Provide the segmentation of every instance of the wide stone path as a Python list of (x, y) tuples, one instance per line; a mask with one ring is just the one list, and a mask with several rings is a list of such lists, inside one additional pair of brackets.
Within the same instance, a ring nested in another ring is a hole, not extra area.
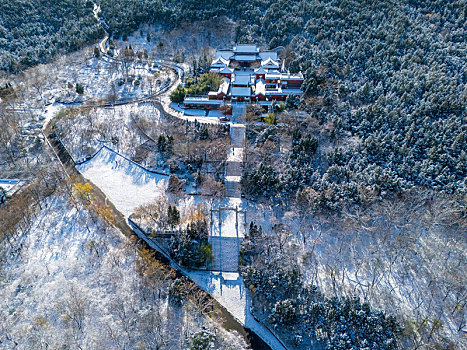
[(241, 124), (232, 124), (230, 128), (231, 142), (231, 146), (228, 152), (225, 178), (225, 182), (227, 197), (234, 198), (241, 198), (241, 188), (240, 183), (242, 172), (242, 168), (245, 132), (245, 126)]
[(216, 271), (229, 272), (238, 271), (238, 260), (240, 241), (244, 235), (244, 214), (235, 212), (236, 208), (240, 209), (241, 205), (241, 187), (240, 182), (242, 173), (243, 155), (246, 125), (235, 123), (240, 119), (244, 118), (245, 108), (244, 104), (238, 104), (233, 107), (232, 123), (230, 127), (231, 145), (227, 152), (227, 160), (225, 176), (226, 199), (217, 207), (212, 209), (229, 208), (233, 210), (221, 210), (221, 214), (219, 219), (219, 213), (213, 216), (213, 220), (211, 224), (211, 233), (210, 240), (213, 251), (214, 259), (212, 263), (211, 269)]
[(238, 248), (239, 240), (235, 237), (211, 237), (211, 245), (216, 258), (214, 260), (212, 264), (211, 269), (215, 271), (230, 272), (238, 272)]

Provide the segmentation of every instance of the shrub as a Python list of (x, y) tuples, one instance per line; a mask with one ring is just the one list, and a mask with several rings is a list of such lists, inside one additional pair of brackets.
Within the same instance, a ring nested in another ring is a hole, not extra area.
[(270, 322), (274, 324), (284, 325), (289, 326), (294, 324), (297, 318), (297, 308), (293, 300), (288, 299), (284, 300), (281, 300), (276, 303), (269, 317)]
[(186, 91), (182, 86), (178, 86), (170, 95), (170, 100), (174, 103), (179, 103), (183, 102), (186, 95)]
[(204, 330), (203, 330), (199, 332), (198, 332), (193, 336), (190, 348), (190, 350), (206, 350), (210, 349), (213, 344), (214, 335)]
[(81, 95), (84, 94), (84, 86), (82, 84), (78, 83), (76, 85), (76, 92)]

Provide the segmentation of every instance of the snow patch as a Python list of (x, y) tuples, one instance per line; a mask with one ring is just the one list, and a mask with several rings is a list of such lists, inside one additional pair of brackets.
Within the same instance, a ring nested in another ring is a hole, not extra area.
[(77, 166), (78, 170), (102, 190), (122, 213), (127, 217), (132, 214), (135, 208), (141, 205), (149, 203), (160, 197), (167, 190), (167, 176), (160, 175), (151, 173), (140, 166), (106, 147), (105, 147), (91, 160), (81, 165)]

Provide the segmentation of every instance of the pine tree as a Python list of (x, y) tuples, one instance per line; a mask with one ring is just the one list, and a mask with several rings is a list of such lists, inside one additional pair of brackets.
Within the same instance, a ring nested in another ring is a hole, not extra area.
[(176, 206), (174, 205), (169, 205), (168, 207), (168, 211), (167, 215), (168, 219), (168, 224), (173, 228), (179, 224), (180, 222), (180, 214)]
[(159, 152), (163, 152), (166, 151), (167, 145), (167, 138), (162, 134), (158, 136), (157, 147)]

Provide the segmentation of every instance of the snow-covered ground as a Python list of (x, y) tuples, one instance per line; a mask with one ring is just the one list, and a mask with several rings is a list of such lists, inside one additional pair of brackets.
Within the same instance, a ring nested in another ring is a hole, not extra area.
[[(57, 197), (47, 202), (48, 210), (43, 210), (34, 222), (28, 235), (22, 238), (18, 244), (21, 248), (20, 254), (12, 256), (2, 267), (2, 281), (0, 287), (0, 325), (0, 338), (3, 349), (17, 348), (13, 342), (18, 342), (21, 349), (36, 348), (41, 343), (53, 339), (49, 344), (73, 342), (70, 332), (66, 330), (65, 314), (72, 312), (70, 303), (78, 302), (72, 298), (77, 298), (86, 304), (86, 312), (80, 321), (89, 331), (84, 337), (90, 346), (98, 346), (98, 336), (104, 324), (110, 325), (117, 320), (108, 317), (108, 311), (112, 306), (112, 298), (107, 294), (120, 293), (111, 286), (107, 280), (114, 271), (109, 261), (102, 261), (96, 266), (98, 254), (117, 255), (123, 253), (116, 247), (122, 240), (117, 236), (106, 236), (104, 241), (99, 228), (92, 223), (82, 211), (68, 206), (67, 202)], [(126, 289), (127, 284), (132, 280), (134, 271), (127, 261), (123, 261), (120, 269), (122, 290)], [(47, 330), (50, 325), (64, 330), (53, 335)], [(97, 251), (90, 252), (91, 244)], [(33, 339), (35, 332), (37, 336), (35, 344)]]
[(45, 107), (43, 112), (42, 115), (44, 119), (43, 118), (42, 124), (43, 122), (42, 129), (44, 130), (50, 121), (57, 113), (62, 107), (63, 109), (63, 105), (58, 103), (54, 103), (50, 105)]
[[(104, 99), (116, 100), (135, 99), (141, 98), (152, 95), (174, 78), (173, 72), (160, 67), (155, 63), (140, 62), (136, 58), (134, 62), (124, 63), (105, 56), (100, 58), (90, 58), (77, 65), (71, 66), (66, 70), (61, 71), (57, 77), (58, 81), (62, 84), (58, 91), (54, 91), (55, 101), (71, 102)], [(81, 84), (84, 88), (84, 94), (80, 95), (76, 93), (75, 88), (77, 83)], [(68, 83), (73, 84), (72, 88), (68, 88)]]
[[(146, 49), (153, 55), (157, 57), (172, 57), (178, 50), (178, 53), (183, 53), (187, 62), (191, 62), (192, 56), (198, 56), (203, 49), (210, 48), (211, 53), (216, 48), (232, 47), (235, 39), (235, 22), (223, 17), (217, 17), (207, 21), (191, 23), (183, 23), (169, 31), (158, 25), (146, 25), (142, 28), (142, 33), (137, 31), (128, 36), (128, 40), (122, 44), (129, 44), (136, 49)], [(151, 41), (147, 42), (147, 33), (150, 34)], [(117, 45), (121, 43), (120, 40)]]
[(202, 117), (207, 117), (207, 114), (205, 110), (195, 109), (186, 109), (184, 110), (184, 114), (185, 116)]
[(92, 154), (99, 149), (103, 140), (106, 145), (110, 145), (121, 153), (130, 158), (134, 156), (136, 147), (148, 139), (142, 138), (136, 127), (132, 124), (135, 119), (147, 121), (152, 126), (160, 123), (160, 112), (151, 102), (140, 102), (131, 104), (102, 108), (94, 108), (81, 110), (77, 109), (69, 118), (62, 118), (57, 124), (57, 130), (63, 142), (76, 161)]
[[(91, 102), (96, 103), (134, 100), (152, 96), (170, 83), (175, 80), (175, 73), (171, 70), (165, 68), (151, 59), (130, 59), (125, 62), (105, 56), (97, 58), (91, 56), (90, 47), (64, 57), (54, 65), (40, 65), (25, 71), (26, 80), (18, 82), (18, 88), (25, 89), (27, 94), (22, 102), (24, 107), (36, 107), (41, 108), (46, 104), (54, 103), (79, 104)], [(82, 86), (85, 90), (81, 94), (77, 92), (77, 84)]]
[[(45, 125), (64, 105), (57, 101), (72, 102), (106, 98), (113, 94), (120, 98), (138, 98), (153, 90), (149, 82), (154, 80), (151, 76), (153, 67), (143, 64), (135, 64), (127, 69), (106, 58), (97, 59), (91, 58), (65, 70), (59, 69), (56, 73), (58, 85), (53, 84), (45, 88), (43, 101), (56, 101), (42, 112)], [(131, 215), (136, 207), (153, 201), (166, 191), (167, 177), (149, 173), (136, 164), (104, 147), (93, 159), (79, 166), (78, 170), (87, 178), (100, 188), (125, 216)], [(275, 349), (283, 349), (280, 345), (263, 326), (254, 321), (249, 312), (249, 305), (242, 281), (238, 273), (230, 273), (194, 272), (192, 277), (204, 289), (209, 292), (241, 322), (256, 332)], [(94, 114), (96, 125), (107, 126), (109, 130), (119, 123), (126, 125), (117, 129), (124, 134), (107, 133), (118, 138), (118, 148), (124, 155), (133, 135), (126, 135), (126, 131), (131, 132), (129, 126), (131, 115), (137, 113), (135, 105), (115, 107), (111, 109), (97, 109)], [(214, 221), (212, 226), (220, 230), (216, 234), (226, 238), (242, 238), (244, 234), (243, 214), (239, 214), (240, 224), (236, 226), (237, 218), (234, 211), (223, 211), (221, 225)], [(230, 162), (241, 162), (244, 131), (243, 127), (243, 133), (233, 133), (233, 144), (235, 148), (228, 155)], [(233, 197), (224, 199), (220, 204), (224, 207), (243, 209), (243, 202), (240, 198), (240, 192)], [(110, 75), (113, 82), (117, 81), (127, 74), (141, 81), (140, 85), (126, 83), (112, 87), (106, 78)], [(186, 119), (209, 123), (218, 123), (218, 113), (212, 113), (208, 116), (182, 116)], [(179, 84), (175, 83), (170, 90), (160, 98), (166, 110), (181, 117), (176, 111), (170, 111), (169, 93)], [(71, 223), (72, 217), (77, 217), (76, 211), (63, 216), (69, 230), (74, 230), (79, 237), (81, 232), (79, 228), (74, 228)], [(79, 144), (79, 134), (70, 129), (66, 131), (71, 141), (70, 145)], [(85, 93), (82, 98), (73, 91), (77, 82), (84, 86)], [(157, 72), (159, 79), (173, 78), (171, 70)], [(227, 175), (229, 182), (238, 184), (241, 177)], [(65, 259), (74, 267), (69, 260), (75, 258), (79, 262), (80, 258), (71, 254)], [(57, 215), (55, 224), (58, 230), (61, 226)], [(71, 253), (77, 252), (77, 248), (68, 247)], [(93, 291), (84, 291), (85, 295), (91, 295)], [(55, 242), (57, 249), (62, 244)], [(67, 83), (73, 83), (73, 88), (69, 87)], [(77, 274), (84, 271), (76, 269)], [(144, 46), (153, 47), (153, 43)], [(55, 248), (46, 248), (54, 252)], [(154, 113), (157, 119), (159, 113)], [(214, 237), (217, 231), (213, 230)], [(70, 239), (76, 235), (70, 235)]]
[[(236, 123), (240, 120), (237, 120), (245, 116), (246, 110), (246, 104), (244, 103), (239, 103), (232, 103), (232, 117), (231, 119), (233, 123)], [(238, 124), (238, 126), (241, 126), (241, 124)]]
[[(149, 173), (134, 163), (104, 147), (93, 159), (79, 166), (78, 170), (87, 178), (100, 188), (125, 216), (131, 215), (136, 207), (153, 201), (166, 192), (167, 178)], [(265, 328), (256, 322), (248, 312), (249, 306), (242, 280), (238, 273), (187, 272), (200, 286), (212, 295), (243, 324), (255, 331), (275, 349), (283, 349)], [(93, 114), (95, 124), (109, 127), (109, 135), (118, 137), (118, 150), (127, 156), (127, 149), (136, 135), (125, 134), (130, 131), (131, 116), (142, 113), (149, 118), (159, 118), (159, 114), (151, 105), (134, 105), (118, 106), (108, 109), (97, 109)], [(101, 89), (101, 75), (109, 69), (117, 80), (120, 69), (110, 69), (111, 62), (103, 58), (102, 62), (92, 59), (73, 72), (67, 72), (60, 75), (62, 81), (78, 81), (85, 86), (85, 92), (91, 90), (96, 84), (96, 90), (91, 97), (100, 98), (105, 97), (107, 93), (105, 89)], [(241, 239), (244, 235), (244, 214), (238, 214), (239, 225), (235, 226), (237, 218), (234, 211), (222, 211), (222, 221), (219, 232), (218, 218), (214, 216), (212, 236)], [(241, 162), (243, 155), (244, 126), (239, 128), (233, 125), (232, 143), (235, 148), (230, 150), (227, 156), (230, 162)], [(188, 120), (197, 120), (203, 123), (219, 123), (218, 114), (212, 112), (210, 116), (182, 116), (180, 111), (170, 110), (169, 91), (160, 97), (164, 108), (171, 113)], [(237, 192), (236, 197), (226, 198), (219, 204), (224, 207), (243, 210), (247, 203), (240, 199)], [(58, 102), (48, 106), (44, 114), (44, 125), (64, 106)], [(69, 129), (64, 143), (71, 146), (80, 144), (78, 134)], [(129, 97), (138, 97), (137, 92), (139, 87), (135, 86), (133, 91), (120, 89), (117, 94)], [(238, 184), (240, 179), (239, 175), (231, 176), (227, 174), (227, 180)], [(47, 90), (46, 95), (60, 94), (61, 87), (57, 90)], [(241, 114), (244, 108), (240, 107), (235, 110)], [(111, 133), (110, 129), (120, 131)], [(172, 89), (179, 85), (174, 83)], [(142, 67), (148, 71), (150, 67)], [(118, 128), (112, 127), (119, 124)], [(98, 148), (98, 142), (94, 147)]]
[(192, 121), (197, 120), (204, 123), (209, 123), (214, 124), (219, 123), (218, 118), (222, 116), (222, 112), (215, 110), (210, 111), (209, 110), (207, 114), (206, 111), (197, 109), (185, 109), (179, 104), (171, 102), (167, 97), (163, 97), (162, 99), (164, 107), (170, 113), (178, 118), (187, 120)]
[(42, 204), (43, 208), (32, 221), (31, 227), (27, 234), (15, 238), (12, 247), (5, 241), (0, 246), (1, 251), (7, 254), (2, 262), (2, 272), (0, 280), (0, 349), (27, 349), (56, 348), (79, 349), (134, 349), (143, 346), (150, 348), (165, 348), (169, 343), (172, 348), (188, 348), (187, 336), (205, 328), (215, 336), (215, 347), (234, 350), (245, 348), (244, 341), (240, 336), (226, 331), (215, 321), (202, 315), (199, 310), (191, 306), (181, 308), (170, 306), (165, 296), (168, 285), (164, 283), (162, 277), (154, 284), (143, 281), (136, 262), (139, 256), (133, 245), (115, 229), (111, 228), (91, 215), (82, 205), (62, 196), (55, 195)]
[(161, 193), (165, 193), (167, 186), (167, 181), (168, 177), (151, 173), (136, 164), (105, 147), (91, 160), (78, 166), (78, 170), (102, 190), (122, 213), (127, 217), (132, 214), (135, 208), (143, 204), (150, 203), (159, 197)]
[(212, 110), (208, 112), (208, 117), (215, 118), (219, 118), (223, 116), (222, 112), (218, 110)]
[[(77, 166), (77, 169), (88, 179), (101, 189), (122, 213), (127, 217), (132, 214), (135, 208), (141, 205), (149, 203), (157, 199), (162, 195), (166, 193), (167, 187), (167, 176), (150, 173), (135, 163), (104, 146), (90, 161)], [(222, 210), (221, 219), (222, 222), (221, 227), (222, 237), (238, 237), (242, 238), (244, 235), (244, 214), (238, 213), (238, 232), (236, 226), (237, 217), (234, 210)], [(226, 198), (215, 205), (219, 207), (243, 210), (242, 201), (240, 198)], [(219, 232), (218, 216), (213, 214), (213, 235), (218, 236)], [(191, 199), (194, 204), (194, 197)], [(197, 199), (199, 202), (203, 199)]]

